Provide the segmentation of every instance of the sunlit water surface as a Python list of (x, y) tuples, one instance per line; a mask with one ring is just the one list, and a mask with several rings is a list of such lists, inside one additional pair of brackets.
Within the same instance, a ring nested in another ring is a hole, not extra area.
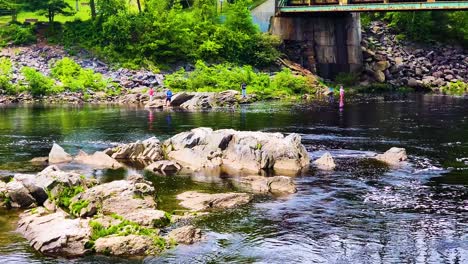
[[(34, 157), (46, 156), (53, 142), (57, 142), (70, 152), (101, 150), (122, 142), (130, 142), (154, 136), (164, 139), (177, 133), (201, 126), (291, 133), (300, 133), (311, 158), (317, 158), (328, 149), (337, 160), (338, 168), (332, 172), (321, 172), (312, 168), (306, 173), (295, 178), (299, 193), (285, 197), (258, 196), (252, 204), (236, 209), (214, 213), (195, 222), (207, 234), (204, 242), (189, 246), (180, 246), (159, 256), (142, 259), (126, 259), (92, 256), (72, 260), (48, 258), (34, 252), (25, 240), (14, 232), (19, 211), (0, 210), (0, 259), (7, 263), (139, 263), (220, 263), (430, 263), (468, 263), (468, 100), (447, 97), (418, 95), (406, 97), (386, 97), (348, 102), (343, 112), (325, 102), (316, 102), (295, 106), (286, 104), (268, 103), (233, 109), (204, 112), (159, 111), (150, 112), (144, 109), (106, 106), (12, 106), (0, 108), (0, 177), (20, 173), (40, 171), (43, 167), (32, 165), (27, 161)], [(180, 209), (174, 195), (187, 190), (200, 190), (212, 192), (235, 190), (227, 179), (202, 175), (157, 176), (146, 173), (146, 177), (155, 183), (162, 209), (169, 210)], [(392, 171), (367, 158), (384, 151), (393, 146), (406, 147), (410, 157), (409, 165)], [(113, 171), (88, 171), (104, 182), (125, 178), (129, 170)]]

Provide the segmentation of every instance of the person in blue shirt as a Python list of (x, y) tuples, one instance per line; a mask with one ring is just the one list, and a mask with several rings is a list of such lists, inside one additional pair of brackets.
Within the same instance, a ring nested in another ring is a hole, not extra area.
[(246, 91), (247, 85), (245, 82), (241, 84), (242, 98), (245, 99), (247, 95)]
[(166, 101), (166, 106), (170, 106), (172, 95), (173, 97), (173, 94), (171, 90), (167, 90), (166, 93), (166, 99), (165, 103)]

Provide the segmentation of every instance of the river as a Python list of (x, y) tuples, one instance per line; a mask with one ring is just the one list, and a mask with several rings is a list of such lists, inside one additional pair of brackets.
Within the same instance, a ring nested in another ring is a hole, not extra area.
[[(40, 171), (42, 167), (32, 166), (27, 161), (34, 157), (46, 156), (54, 140), (72, 154), (81, 149), (89, 152), (117, 144), (155, 136), (163, 139), (195, 127), (230, 128), (241, 130), (257, 130), (287, 133), (300, 133), (311, 158), (316, 158), (328, 149), (337, 159), (337, 169), (332, 172), (321, 172), (312, 168), (306, 173), (295, 178), (299, 193), (285, 197), (259, 196), (248, 206), (216, 213), (198, 220), (195, 224), (203, 230), (207, 237), (203, 242), (189, 246), (180, 246), (157, 257), (148, 257), (144, 259), (125, 259), (93, 256), (72, 260), (75, 263), (340, 263), (468, 263), (468, 99), (425, 95), (377, 97), (372, 99), (356, 99), (349, 102), (342, 112), (336, 106), (320, 101), (297, 105), (266, 103), (243, 107), (239, 109), (202, 112), (160, 111), (149, 112), (143, 109), (112, 106), (0, 106), (0, 175)], [(174, 196), (185, 190), (228, 191), (234, 188), (222, 178), (203, 175), (156, 176), (146, 173), (146, 177), (155, 183), (163, 209), (169, 210), (178, 209)], [(24, 239), (13, 232), (19, 212), (0, 209), (0, 260), (6, 263), (67, 263), (71, 260), (50, 258), (35, 253)], [(409, 165), (393, 171), (379, 166), (365, 158), (393, 147), (405, 147), (409, 155)], [(110, 181), (124, 178), (128, 171), (89, 171), (103, 181)]]

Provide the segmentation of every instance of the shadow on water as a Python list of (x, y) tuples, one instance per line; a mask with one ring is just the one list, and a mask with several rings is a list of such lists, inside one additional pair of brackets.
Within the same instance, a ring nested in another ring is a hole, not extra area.
[[(204, 230), (207, 239), (193, 246), (180, 246), (157, 257), (147, 257), (143, 263), (218, 263), (222, 262), (269, 263), (468, 263), (468, 138), (468, 113), (467, 100), (447, 97), (417, 95), (404, 97), (379, 97), (347, 101), (344, 110), (340, 112), (335, 102), (331, 105), (326, 101), (303, 103), (294, 106), (275, 103), (268, 103), (207, 112), (167, 111), (149, 111), (141, 109), (110, 106), (28, 106), (0, 108), (0, 176), (40, 171), (43, 167), (30, 165), (27, 161), (34, 157), (46, 156), (52, 143), (57, 142), (72, 154), (81, 149), (90, 152), (104, 149), (122, 142), (130, 142), (154, 136), (165, 139), (177, 133), (202, 126), (300, 134), (312, 160), (329, 150), (336, 159), (337, 169), (328, 173), (314, 168), (295, 178), (299, 193), (284, 197), (257, 196), (252, 204), (236, 209), (214, 212), (197, 220), (195, 224)], [(227, 174), (220, 177), (207, 173), (171, 175), (156, 175), (145, 172), (144, 176), (155, 184), (160, 208), (168, 211), (183, 212), (174, 195), (189, 190), (212, 192), (239, 191), (232, 183)], [(0, 258), (7, 262), (32, 263), (65, 263), (69, 260), (45, 258), (34, 252), (22, 238), (13, 233), (18, 212), (0, 210)], [(394, 146), (405, 147), (409, 155), (409, 165), (394, 169), (375, 161), (371, 157)], [(135, 172), (142, 173), (142, 166), (119, 170), (89, 170), (85, 172), (105, 182), (122, 179)], [(93, 256), (72, 260), (76, 263), (130, 263), (143, 261)]]

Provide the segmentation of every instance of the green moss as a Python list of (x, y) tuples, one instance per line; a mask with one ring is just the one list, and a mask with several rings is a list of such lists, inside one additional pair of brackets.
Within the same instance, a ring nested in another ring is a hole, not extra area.
[(111, 217), (115, 219), (120, 220), (120, 223), (108, 227), (104, 227), (99, 221), (94, 220), (90, 221), (90, 226), (92, 231), (91, 235), (90, 240), (85, 246), (90, 249), (94, 247), (95, 242), (97, 239), (109, 236), (120, 236), (137, 235), (150, 237), (153, 241), (155, 248), (159, 250), (162, 250), (168, 247), (168, 244), (166, 240), (158, 235), (159, 231), (157, 229), (144, 227), (134, 222), (124, 219), (123, 217), (116, 214), (112, 214)]
[(37, 208), (36, 206), (36, 208), (32, 208), (31, 210), (31, 214), (37, 214), (38, 213)]
[(89, 201), (85, 200), (79, 200), (76, 202), (71, 203), (69, 207), (70, 213), (71, 215), (75, 216), (79, 216), (82, 209), (87, 207), (89, 205)]

